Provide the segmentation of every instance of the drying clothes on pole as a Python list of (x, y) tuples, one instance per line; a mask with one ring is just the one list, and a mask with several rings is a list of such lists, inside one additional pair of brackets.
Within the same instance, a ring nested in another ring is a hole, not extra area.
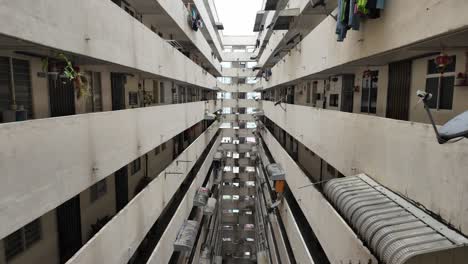
[(384, 9), (385, 5), (385, 0), (377, 0), (377, 3), (376, 8), (380, 9)]
[(338, 3), (337, 28), (336, 26), (337, 41), (341, 42), (346, 38), (347, 32), (350, 28), (348, 24), (350, 16), (349, 9), (350, 4), (351, 0), (339, 0)]
[(377, 9), (377, 0), (368, 0), (366, 5), (367, 11), (368, 9), (367, 17), (371, 19), (375, 19), (380, 17), (380, 9)]
[(354, 30), (359, 30), (360, 28), (360, 23), (361, 19), (359, 15), (358, 15), (356, 11), (357, 9), (357, 4), (356, 0), (351, 0), (349, 7), (349, 20), (348, 25)]
[(385, 0), (338, 0), (338, 12), (336, 17), (337, 23), (336, 27), (337, 41), (342, 42), (346, 38), (348, 29), (359, 30), (360, 28), (361, 20), (366, 18), (373, 19), (379, 18), (381, 10), (385, 7)]
[(192, 30), (197, 31), (198, 31), (199, 28), (203, 28), (203, 23), (201, 19), (201, 17), (194, 8), (192, 8), (190, 14), (189, 21), (190, 27), (191, 25)]
[(369, 11), (367, 8), (367, 4), (368, 0), (357, 0), (357, 10), (358, 14), (365, 15), (367, 15)]

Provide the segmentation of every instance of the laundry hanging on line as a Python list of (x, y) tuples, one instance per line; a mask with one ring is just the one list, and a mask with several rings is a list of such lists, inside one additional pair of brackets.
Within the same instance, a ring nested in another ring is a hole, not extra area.
[(359, 30), (362, 19), (375, 19), (380, 17), (380, 13), (382, 9), (384, 9), (385, 4), (385, 0), (338, 0), (338, 8), (336, 32), (337, 36), (337, 41), (341, 42), (345, 39), (347, 35), (347, 31), (351, 29), (355, 30)]

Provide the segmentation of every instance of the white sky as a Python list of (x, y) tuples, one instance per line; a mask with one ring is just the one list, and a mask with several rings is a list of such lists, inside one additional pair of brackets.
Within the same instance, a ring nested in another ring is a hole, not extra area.
[(253, 29), (256, 15), (257, 12), (261, 10), (263, 0), (214, 0), (219, 17), (221, 23), (223, 23), (224, 27), (223, 35), (254, 35)]

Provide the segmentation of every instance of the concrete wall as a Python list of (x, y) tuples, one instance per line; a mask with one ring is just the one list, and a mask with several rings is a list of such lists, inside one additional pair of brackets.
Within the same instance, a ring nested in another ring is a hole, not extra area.
[(0, 166), (4, 184), (0, 186), (0, 206), (4, 212), (0, 215), (0, 222), (4, 223), (0, 228), (0, 238), (4, 237), (20, 227), (59, 205), (152, 149), (202, 120), (206, 109), (214, 113), (214, 103), (197, 102), (193, 103), (141, 108), (132, 110), (105, 112), (11, 123), (0, 125)]
[(223, 68), (223, 77), (238, 77), (242, 78), (251, 77), (255, 77), (256, 75), (256, 71), (254, 71), (250, 68)]
[[(212, 89), (216, 84), (216, 79), (167, 43), (144, 25), (129, 15), (123, 10), (110, 1), (101, 1), (85, 0), (77, 2), (72, 0), (55, 1), (49, 0), (32, 1), (24, 0), (17, 1), (2, 1), (0, 13), (0, 33), (44, 46), (124, 66), (148, 73)], [(49, 7), (54, 6), (53, 13)], [(75, 21), (71, 26), (69, 21)], [(172, 64), (165, 64), (169, 60)], [(103, 12), (107, 16), (102, 16)]]
[(279, 212), (287, 234), (288, 240), (293, 252), (296, 262), (300, 264), (314, 264), (312, 257), (306, 244), (299, 228), (297, 225), (288, 203), (284, 198), (279, 208)]
[[(389, 51), (442, 34), (465, 28), (468, 22), (465, 14), (468, 8), (464, 0), (448, 0), (436, 3), (431, 0), (413, 1), (409, 2), (405, 0), (396, 0), (386, 5), (386, 8), (379, 19), (365, 21), (361, 26), (361, 31), (349, 32), (348, 36), (344, 42), (340, 43), (336, 41), (336, 21), (330, 16), (302, 40), (300, 50), (292, 50), (290, 56), (285, 56), (285, 62), (278, 63), (272, 70), (273, 74), (269, 82), (258, 83), (258, 86), (268, 88), (283, 84), (351, 62)], [(445, 17), (436, 23), (434, 23), (434, 17)]]
[(56, 214), (55, 210), (53, 210), (40, 217), (42, 232), (42, 236), (41, 240), (37, 242), (23, 252), (16, 256), (12, 259), (6, 263), (4, 252), (4, 241), (0, 239), (0, 264), (14, 264), (35, 263), (39, 260), (44, 263), (59, 263), (59, 258), (58, 235), (57, 227)]
[(224, 99), (223, 102), (223, 107), (232, 107), (230, 108), (237, 107), (251, 107), (258, 108), (259, 104), (259, 102), (254, 101), (256, 100), (244, 99), (235, 100), (233, 99)]
[[(155, 179), (141, 192), (122, 210), (95, 236), (76, 253), (67, 263), (71, 264), (76, 263), (107, 263), (111, 264), (120, 263), (127, 263), (149, 230), (160, 215), (162, 211), (184, 180), (204, 150), (216, 133), (220, 124), (214, 123), (211, 127), (188, 148)], [(176, 160), (188, 160), (193, 161), (188, 163), (184, 162), (179, 164)], [(165, 174), (168, 173), (181, 173), (179, 174)]]
[(313, 187), (300, 188), (310, 184), (309, 180), (274, 137), (266, 130), (262, 130), (262, 136), (276, 163), (280, 163), (286, 174), (286, 180), (309, 224), (313, 230), (331, 263), (378, 263), (375, 258), (363, 244), (352, 230), (318, 190)]
[(263, 105), (266, 116), (345, 175), (353, 175), (360, 172), (366, 173), (388, 188), (420, 203), (443, 218), (465, 233), (468, 232), (468, 208), (465, 202), (467, 196), (464, 186), (468, 184), (466, 173), (468, 169), (468, 141), (464, 140), (455, 144), (439, 145), (436, 140), (431, 125), (400, 121), (371, 116), (316, 109), (310, 107), (291, 105), (286, 105), (286, 112), (269, 102), (264, 101)]

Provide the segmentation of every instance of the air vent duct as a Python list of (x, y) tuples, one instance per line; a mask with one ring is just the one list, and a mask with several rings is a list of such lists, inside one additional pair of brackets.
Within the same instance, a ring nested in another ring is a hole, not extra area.
[(374, 253), (379, 258), (381, 263), (392, 264), (414, 264), (423, 263), (428, 264), (443, 263), (458, 264), (467, 263), (468, 255), (468, 240), (411, 203), (377, 183), (367, 176), (362, 174), (361, 175), (331, 180), (324, 186), (324, 192), (330, 201), (365, 243)]

